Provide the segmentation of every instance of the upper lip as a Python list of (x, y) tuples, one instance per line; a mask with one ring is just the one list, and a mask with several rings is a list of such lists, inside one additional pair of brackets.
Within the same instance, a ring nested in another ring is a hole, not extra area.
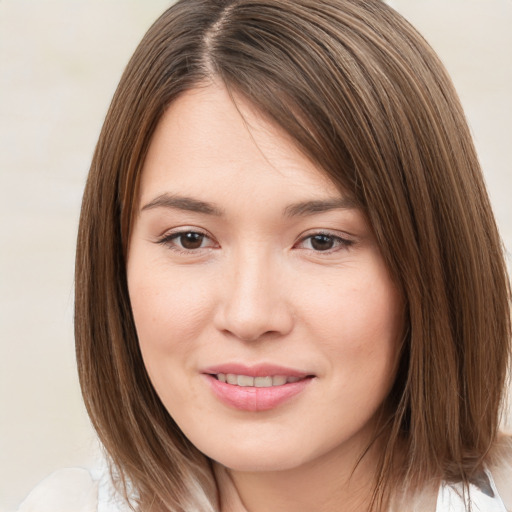
[(229, 374), (242, 375), (254, 377), (275, 376), (282, 376), (304, 378), (312, 375), (311, 373), (291, 368), (273, 364), (262, 363), (253, 365), (247, 365), (236, 363), (225, 363), (223, 364), (215, 365), (202, 370), (202, 373), (211, 375), (224, 374)]

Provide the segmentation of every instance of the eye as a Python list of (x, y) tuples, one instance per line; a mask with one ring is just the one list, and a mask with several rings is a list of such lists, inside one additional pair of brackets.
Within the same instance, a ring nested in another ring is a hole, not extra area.
[(311, 248), (317, 251), (324, 251), (332, 249), (335, 243), (334, 237), (322, 234), (318, 234), (310, 237), (309, 239), (309, 243), (311, 246)]
[(202, 233), (192, 232), (188, 232), (186, 233), (181, 233), (175, 236), (174, 240), (178, 242), (183, 249), (192, 250), (201, 248), (204, 242), (205, 237)]
[(354, 244), (354, 241), (340, 236), (329, 233), (314, 233), (316, 234), (309, 235), (301, 239), (298, 244), (299, 248), (308, 249), (317, 252), (334, 252), (338, 250), (347, 249)]
[(181, 231), (168, 233), (158, 240), (159, 244), (165, 245), (178, 252), (193, 252), (202, 249), (215, 247), (215, 243), (204, 233), (192, 230), (183, 230)]

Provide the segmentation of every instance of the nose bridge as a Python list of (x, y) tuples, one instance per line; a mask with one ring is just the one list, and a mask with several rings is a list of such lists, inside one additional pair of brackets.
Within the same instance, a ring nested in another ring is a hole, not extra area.
[(292, 327), (292, 316), (283, 285), (283, 276), (279, 259), (271, 250), (253, 246), (242, 248), (236, 253), (230, 262), (229, 277), (226, 281), (219, 317), (220, 321), (218, 327), (245, 341), (255, 340), (266, 334), (286, 334)]

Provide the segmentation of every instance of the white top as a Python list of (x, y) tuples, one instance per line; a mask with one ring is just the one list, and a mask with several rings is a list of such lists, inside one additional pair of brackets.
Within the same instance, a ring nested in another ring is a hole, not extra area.
[[(472, 512), (508, 512), (499, 494), (492, 476), (489, 471), (486, 471), (478, 485), (470, 484), (470, 500)], [(441, 486), (438, 494), (436, 512), (466, 512), (463, 499), (463, 492), (462, 485), (449, 485), (445, 484)]]
[[(16, 512), (131, 512), (128, 506), (120, 496), (114, 491), (106, 471), (90, 471), (80, 468), (69, 468), (57, 471), (41, 482), (22, 503)], [(491, 474), (487, 470), (479, 485), (470, 484), (470, 499), (472, 506), (472, 512), (508, 512), (499, 494)], [(436, 512), (466, 512), (462, 495), (462, 486), (445, 484), (440, 487), (437, 501)]]
[(132, 512), (122, 497), (114, 490), (107, 471), (98, 469), (92, 471), (82, 468), (66, 468), (54, 472), (36, 486), (15, 512)]

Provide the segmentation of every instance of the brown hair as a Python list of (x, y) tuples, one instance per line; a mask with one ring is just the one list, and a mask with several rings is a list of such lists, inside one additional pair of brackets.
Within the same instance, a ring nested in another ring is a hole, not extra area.
[(357, 199), (371, 223), (387, 266), (407, 301), (406, 332), (396, 382), (388, 399), (389, 411), (381, 433), (387, 438), (375, 481), (374, 506), (378, 511), (404, 480), (415, 491), (428, 481), (457, 480), (467, 484), (480, 469), (496, 440), (510, 350), (510, 293), (501, 244), (466, 121), (450, 80), (431, 48), (405, 20), (380, 0), (181, 0), (165, 12), (148, 31), (126, 68), (107, 115), (94, 156), (84, 196), (79, 230), (76, 266), (76, 346), (81, 385), (88, 412), (121, 481), (132, 486), (141, 509), (188, 511), (218, 510), (217, 493), (209, 461), (186, 438), (168, 414), (151, 385), (140, 354), (128, 296), (124, 259), (141, 169), (155, 127), (167, 106), (185, 90), (218, 78), (228, 90), (249, 100), (257, 109), (291, 135), (300, 149), (338, 185)]

